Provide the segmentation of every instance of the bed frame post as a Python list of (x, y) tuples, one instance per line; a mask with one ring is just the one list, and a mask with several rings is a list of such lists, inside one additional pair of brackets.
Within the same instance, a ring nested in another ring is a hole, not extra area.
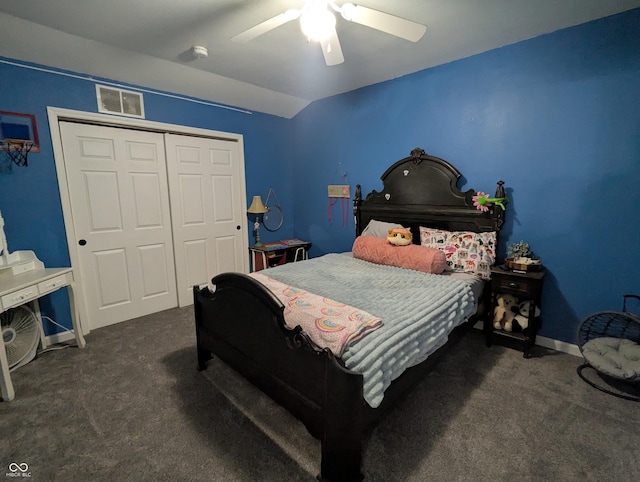
[(321, 472), (317, 480), (324, 482), (360, 482), (365, 478), (361, 471), (362, 465), (362, 440), (364, 428), (364, 411), (362, 375), (351, 372), (343, 368), (331, 357), (327, 357), (324, 381), (323, 420), (321, 443)]
[[(499, 231), (504, 223), (505, 213), (503, 209), (498, 206), (493, 206), (493, 214), (495, 225), (495, 230)], [(497, 182), (497, 186), (495, 194), (496, 198), (505, 198), (504, 181), (501, 180)]]
[[(207, 362), (213, 357), (210, 351), (202, 347), (200, 343), (197, 343), (197, 365), (198, 371), (202, 371), (206, 369)], [(194, 300), (194, 308), (195, 320), (202, 320), (202, 313), (201, 308), (198, 297), (199, 286), (195, 286), (192, 288)], [(199, 340), (200, 338), (200, 323), (196, 322), (196, 339)]]
[(361, 185), (357, 183), (356, 188), (355, 196), (353, 202), (353, 210), (355, 230), (357, 232), (355, 233), (356, 237), (360, 235), (362, 229), (360, 225), (360, 214), (359, 209), (362, 202), (362, 198)]

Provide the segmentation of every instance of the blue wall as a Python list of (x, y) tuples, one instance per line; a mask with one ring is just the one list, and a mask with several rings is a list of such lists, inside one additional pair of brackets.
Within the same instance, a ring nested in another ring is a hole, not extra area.
[[(5, 220), (5, 230), (10, 251), (33, 250), (47, 267), (66, 266), (70, 264), (46, 108), (50, 106), (97, 113), (95, 83), (63, 75), (0, 63), (0, 110), (35, 114), (42, 152), (29, 155), (29, 167), (18, 167), (6, 161), (4, 156), (0, 154), (0, 210)], [(263, 114), (247, 114), (154, 94), (144, 93), (146, 119), (148, 120), (242, 134), (244, 139), (247, 203), (255, 193), (262, 195), (264, 201), (271, 186), (276, 192), (286, 214), (292, 212), (291, 165), (292, 159), (287, 148), (290, 138), (291, 121)], [(43, 314), (66, 326), (71, 326), (68, 299), (64, 290), (41, 299), (40, 304)], [(262, 232), (264, 242), (293, 236), (293, 216), (287, 216), (281, 230), (276, 233)], [(45, 323), (45, 330), (49, 334), (60, 330)]]
[[(340, 201), (332, 209), (332, 223), (328, 215), (327, 184), (342, 183), (342, 172), (352, 188), (361, 183), (364, 193), (383, 187), (379, 178), (386, 168), (418, 146), (453, 163), (464, 175), (459, 188), (492, 192), (498, 179), (504, 179), (511, 201), (501, 239), (501, 254), (508, 243), (523, 239), (529, 242), (548, 270), (543, 293), (543, 336), (574, 343), (578, 323), (591, 312), (620, 308), (623, 293), (640, 293), (640, 269), (631, 256), (640, 237), (638, 218), (640, 166), (640, 8), (622, 14), (568, 29), (311, 104), (291, 121), (261, 114), (250, 115), (145, 93), (146, 119), (236, 133), (244, 135), (248, 198), (257, 193), (265, 197), (273, 186), (285, 212), (285, 226), (275, 234), (262, 231), (264, 242), (295, 236), (313, 241), (312, 256), (350, 249), (355, 235), (349, 200), (345, 206), (350, 213), (344, 226)], [(31, 155), (29, 168), (0, 166), (0, 204), (11, 249), (33, 249), (48, 266), (68, 265), (69, 260), (45, 106), (97, 112), (94, 83), (0, 63), (0, 109), (36, 114), (43, 152)], [(43, 301), (43, 313), (69, 326), (68, 305), (65, 294), (55, 293)]]
[(332, 251), (350, 250), (353, 239), (353, 220), (346, 228), (339, 223), (328, 224), (326, 189), (339, 163), (346, 169), (350, 185), (361, 184), (364, 194), (383, 187), (379, 177), (387, 167), (417, 147), (451, 162), (465, 176), (461, 188), (494, 192), (496, 180), (504, 179), (510, 200), (506, 225), (501, 234), (501, 254), (508, 243), (526, 239), (548, 269), (543, 292), (543, 325), (540, 335), (573, 343), (579, 322), (593, 311), (621, 309), (623, 293), (640, 293), (640, 265), (633, 259), (640, 236), (640, 9), (635, 10), (530, 40), (311, 104), (295, 118), (297, 144), (294, 191), (296, 236), (313, 240), (312, 256)]

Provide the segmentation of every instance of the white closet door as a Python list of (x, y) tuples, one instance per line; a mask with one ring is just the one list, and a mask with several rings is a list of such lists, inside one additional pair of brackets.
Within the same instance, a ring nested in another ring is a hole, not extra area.
[(242, 199), (244, 177), (239, 145), (234, 141), (182, 136), (167, 134), (166, 139), (169, 186), (173, 231), (179, 306), (186, 306), (193, 303), (192, 287), (206, 285), (214, 275), (229, 271), (246, 272), (247, 257), (243, 226), (246, 222)]
[(164, 134), (118, 128), (61, 122), (60, 126), (64, 153), (64, 159), (75, 233), (77, 238), (82, 285), (86, 303), (89, 325), (93, 329), (177, 306), (170, 212), (167, 185)]

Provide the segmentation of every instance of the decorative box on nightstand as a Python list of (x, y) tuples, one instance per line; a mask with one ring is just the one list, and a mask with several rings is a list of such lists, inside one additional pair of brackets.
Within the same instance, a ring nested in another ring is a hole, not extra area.
[[(487, 347), (495, 343), (523, 350), (525, 359), (532, 356), (531, 350), (535, 343), (536, 336), (541, 324), (541, 319), (536, 314), (536, 308), (540, 307), (541, 300), (542, 284), (545, 273), (544, 269), (522, 273), (499, 267), (492, 267), (491, 272), (491, 297), (490, 310), (484, 322), (484, 330), (486, 335)], [(528, 300), (532, 303), (529, 311), (527, 328), (521, 331), (516, 329), (509, 331), (502, 329), (495, 329), (493, 323), (494, 310), (497, 303), (497, 296), (501, 293), (514, 295), (520, 302)]]

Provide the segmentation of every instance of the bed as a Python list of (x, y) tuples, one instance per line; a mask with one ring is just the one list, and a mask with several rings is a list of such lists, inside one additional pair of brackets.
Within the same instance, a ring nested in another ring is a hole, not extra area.
[[(288, 327), (285, 317), (285, 306), (275, 293), (254, 277), (239, 273), (225, 273), (212, 278), (212, 287), (194, 290), (198, 369), (204, 370), (212, 356), (218, 357), (302, 421), (310, 433), (321, 442), (321, 458), (319, 480), (335, 482), (363, 480), (362, 463), (362, 438), (392, 406), (422, 379), (444, 350), (451, 347), (474, 324), (487, 302), (487, 290), (476, 291), (473, 310), (464, 309), (464, 319), (451, 325), (437, 342), (433, 343), (428, 357), (416, 355), (400, 370), (392, 375), (381, 397), (367, 401), (365, 373), (348, 368), (348, 351), (370, 339), (386, 336), (382, 328), (396, 320), (383, 320), (382, 327), (361, 338), (338, 356), (328, 348), (320, 348), (300, 326)], [(456, 185), (462, 174), (445, 160), (427, 154), (417, 147), (409, 156), (393, 164), (381, 177), (384, 188), (381, 192), (373, 191), (363, 199), (359, 185), (353, 203), (357, 241), (369, 225), (376, 223), (397, 223), (411, 230), (415, 245), (425, 241), (423, 228), (448, 232), (497, 233), (504, 223), (504, 210), (498, 207), (483, 211), (476, 208), (472, 199), (476, 191), (461, 192)], [(294, 274), (299, 275), (305, 268), (317, 274), (317, 267), (337, 263), (368, 263), (344, 254), (333, 254), (320, 262), (318, 258), (296, 263)], [(260, 272), (272, 278), (277, 278), (279, 267)], [(504, 197), (503, 182), (498, 180), (495, 197)], [(350, 291), (358, 281), (352, 281), (343, 291)], [(444, 280), (444, 275), (422, 274)], [(397, 271), (412, 271), (393, 267)]]

